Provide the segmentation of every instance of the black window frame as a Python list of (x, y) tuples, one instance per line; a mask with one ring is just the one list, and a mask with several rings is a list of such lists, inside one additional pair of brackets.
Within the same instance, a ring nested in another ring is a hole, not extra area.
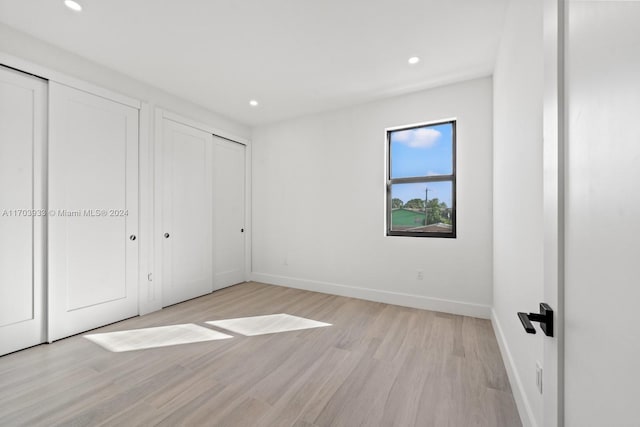
[[(457, 201), (456, 176), (457, 162), (456, 158), (457, 140), (457, 119), (447, 119), (438, 121), (391, 128), (386, 129), (386, 148), (387, 152), (386, 177), (386, 236), (453, 238), (457, 238)], [(435, 126), (450, 124), (452, 127), (452, 174), (448, 175), (424, 176), (400, 178), (391, 179), (391, 166), (392, 162), (391, 153), (391, 134), (395, 132)], [(424, 232), (392, 230), (391, 214), (392, 212), (392, 186), (396, 184), (419, 183), (427, 183), (430, 182), (451, 182), (452, 186), (452, 204), (451, 208), (452, 232)]]

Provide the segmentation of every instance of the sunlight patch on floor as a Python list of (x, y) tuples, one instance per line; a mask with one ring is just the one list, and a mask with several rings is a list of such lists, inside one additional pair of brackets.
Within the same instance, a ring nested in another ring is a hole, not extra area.
[(315, 328), (331, 326), (331, 324), (286, 314), (275, 314), (269, 315), (210, 321), (205, 323), (246, 336), (252, 336)]
[(145, 349), (201, 342), (233, 338), (232, 336), (200, 326), (193, 324), (180, 324), (167, 326), (94, 334), (84, 335), (84, 337), (110, 351), (115, 352), (122, 352)]

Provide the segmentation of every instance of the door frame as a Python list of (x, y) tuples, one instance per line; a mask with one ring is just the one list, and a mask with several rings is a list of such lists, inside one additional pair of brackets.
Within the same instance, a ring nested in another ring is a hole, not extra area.
[(160, 107), (156, 107), (154, 117), (154, 132), (153, 143), (149, 147), (149, 159), (151, 159), (152, 168), (150, 172), (153, 177), (153, 201), (146, 201), (153, 207), (152, 224), (149, 229), (153, 230), (153, 235), (149, 240), (153, 248), (153, 254), (149, 267), (150, 274), (147, 283), (148, 300), (140, 314), (144, 314), (162, 309), (163, 305), (162, 288), (162, 245), (155, 243), (160, 241), (158, 236), (162, 236), (162, 186), (163, 178), (161, 146), (163, 142), (163, 121), (167, 119), (211, 134), (245, 146), (245, 231), (244, 235), (245, 243), (245, 280), (250, 277), (251, 267), (251, 243), (252, 239), (251, 214), (251, 141), (207, 124), (194, 120)]
[(566, 5), (565, 0), (545, 0), (543, 8), (544, 80), (543, 109), (543, 204), (544, 234), (543, 246), (544, 260), (544, 299), (554, 310), (554, 337), (544, 337), (543, 360), (543, 425), (550, 427), (562, 427), (564, 423), (564, 290), (565, 268), (565, 150), (566, 139), (565, 112), (565, 53)]

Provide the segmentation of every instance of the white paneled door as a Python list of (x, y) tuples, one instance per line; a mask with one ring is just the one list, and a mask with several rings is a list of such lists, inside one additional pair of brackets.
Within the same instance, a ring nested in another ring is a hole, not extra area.
[(45, 216), (43, 168), (46, 132), (47, 83), (40, 79), (15, 71), (0, 66), (0, 355), (38, 344), (46, 340), (43, 292), (44, 284), (44, 230)]
[(138, 168), (139, 110), (123, 104), (59, 84), (51, 82), (49, 105), (50, 128), (49, 155), (49, 231), (48, 235), (49, 321), (49, 341), (55, 340), (133, 316), (138, 315), (138, 239)]
[(209, 133), (165, 118), (163, 120), (159, 162), (160, 170), (161, 206), (161, 226), (159, 238), (161, 242), (161, 273), (163, 300), (163, 307), (209, 293), (213, 290), (212, 201), (213, 136)]
[(245, 281), (245, 146), (219, 137), (214, 137), (215, 143), (214, 164), (214, 264), (215, 268), (214, 289), (218, 289)]

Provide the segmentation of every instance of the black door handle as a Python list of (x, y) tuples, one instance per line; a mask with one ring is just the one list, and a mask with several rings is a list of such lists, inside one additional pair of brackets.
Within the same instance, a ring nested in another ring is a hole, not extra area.
[(540, 327), (546, 336), (553, 337), (553, 311), (549, 305), (545, 303), (540, 303), (540, 313), (531, 313), (517, 312), (518, 316), (526, 332), (530, 334), (535, 334), (536, 331), (531, 322), (540, 322)]
[(530, 334), (536, 334), (536, 331), (528, 317), (530, 315), (526, 314), (528, 313), (518, 312), (518, 316), (526, 332)]

